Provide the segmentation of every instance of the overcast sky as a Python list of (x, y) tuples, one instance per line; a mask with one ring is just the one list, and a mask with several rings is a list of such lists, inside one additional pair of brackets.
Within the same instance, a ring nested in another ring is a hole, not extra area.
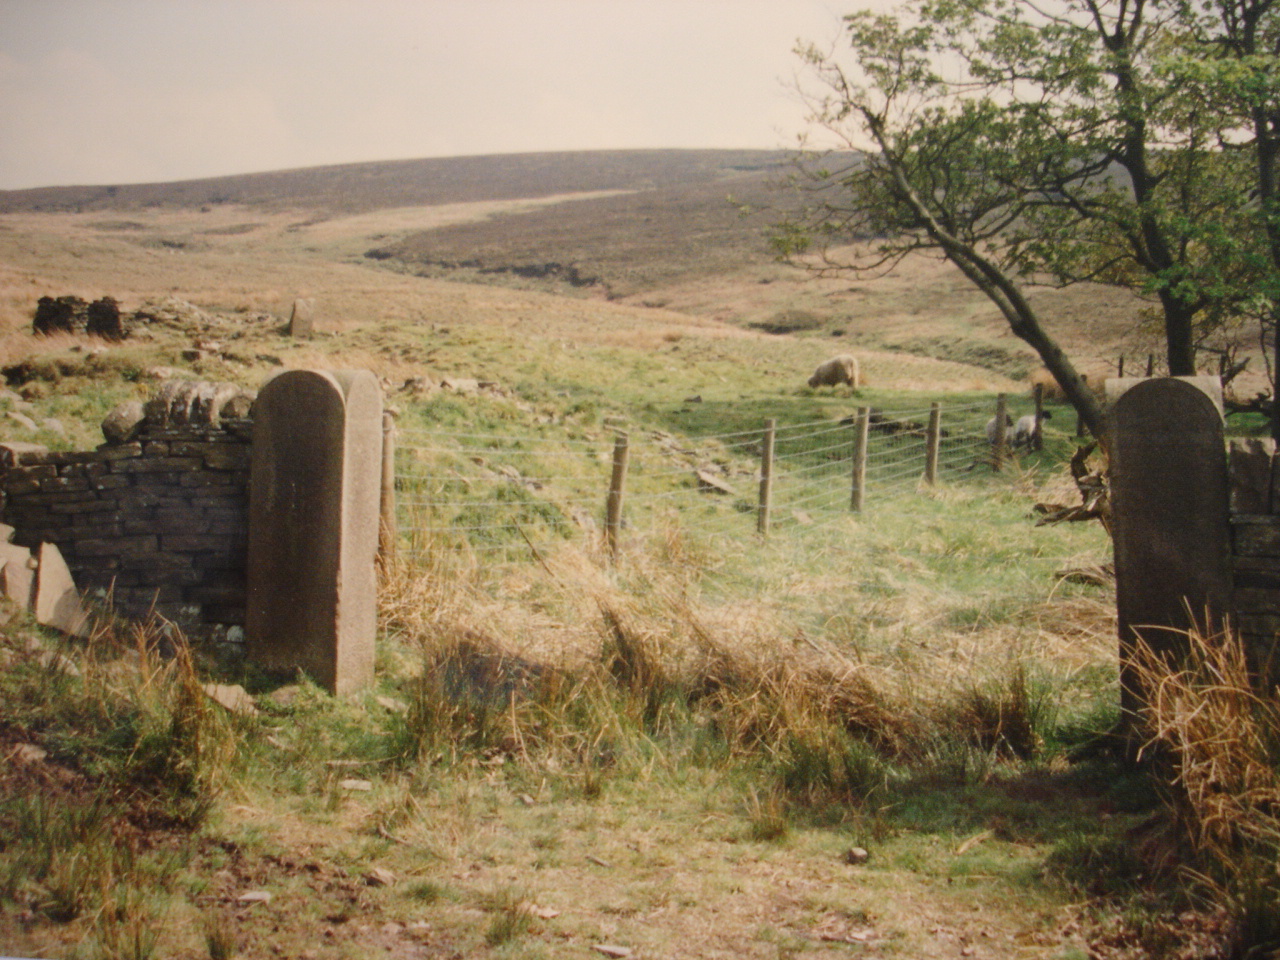
[(787, 86), (798, 65), (792, 51), (798, 38), (829, 44), (839, 35), (839, 17), (861, 0), (0, 0), (0, 188), (164, 181), (357, 161), (551, 150), (677, 147), (790, 148), (803, 128), (803, 109)]

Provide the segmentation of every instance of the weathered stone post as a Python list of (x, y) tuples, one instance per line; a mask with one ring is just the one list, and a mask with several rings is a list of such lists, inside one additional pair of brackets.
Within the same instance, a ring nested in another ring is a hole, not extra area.
[(1140, 640), (1156, 654), (1177, 663), (1187, 650), (1186, 631), (1194, 629), (1209, 637), (1220, 632), (1229, 609), (1232, 586), (1227, 472), (1220, 383), (1215, 377), (1108, 380), (1111, 444), (1111, 488), (1119, 628), (1122, 722), (1131, 739), (1138, 732), (1133, 724), (1144, 699), (1132, 660)]
[(293, 304), (288, 328), (289, 336), (295, 338), (309, 338), (314, 335), (315, 325), (315, 300), (308, 298), (295, 299)]
[(270, 671), (293, 673), (300, 669), (336, 695), (355, 690), (372, 682), (376, 625), (376, 553), (378, 545), (382, 431), (382, 400), (378, 379), (368, 371), (323, 372), (295, 370), (278, 374), (261, 389), (255, 407), (250, 491), (246, 651), (250, 659)]

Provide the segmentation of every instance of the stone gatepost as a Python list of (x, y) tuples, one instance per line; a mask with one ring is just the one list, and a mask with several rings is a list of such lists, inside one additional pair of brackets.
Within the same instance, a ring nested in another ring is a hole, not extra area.
[(355, 690), (372, 682), (376, 623), (375, 557), (378, 544), (382, 430), (382, 400), (379, 382), (371, 372), (284, 371), (261, 388), (255, 407), (250, 489), (246, 650), (250, 659), (271, 672), (304, 672), (336, 695)]
[(1232, 588), (1227, 470), (1220, 381), (1213, 377), (1108, 380), (1111, 447), (1111, 488), (1119, 628), (1122, 723), (1130, 737), (1138, 732), (1133, 724), (1144, 699), (1132, 665), (1136, 644), (1143, 640), (1155, 653), (1179, 660), (1187, 647), (1186, 632), (1192, 628), (1208, 636), (1222, 631), (1230, 606)]

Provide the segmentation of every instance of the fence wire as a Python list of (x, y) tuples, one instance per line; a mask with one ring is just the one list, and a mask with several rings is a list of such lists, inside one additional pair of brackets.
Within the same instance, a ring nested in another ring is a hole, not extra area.
[[(554, 542), (601, 537), (617, 439), (604, 434), (593, 437), (502, 436), (417, 429), (397, 433), (395, 479), (401, 551), (413, 556), (444, 548), (528, 558), (529, 551)], [(676, 525), (684, 532), (748, 536), (757, 530), (764, 430), (684, 437), (656, 430), (632, 432), (627, 438), (627, 467), (624, 492), (623, 532)], [(770, 529), (810, 527), (849, 512), (853, 497), (856, 419), (779, 425), (774, 432)], [(918, 490), (924, 481), (930, 409), (871, 413), (865, 458), (864, 509)], [(942, 407), (937, 467), (939, 482), (956, 481), (991, 459), (984, 428), (992, 410), (989, 402)]]

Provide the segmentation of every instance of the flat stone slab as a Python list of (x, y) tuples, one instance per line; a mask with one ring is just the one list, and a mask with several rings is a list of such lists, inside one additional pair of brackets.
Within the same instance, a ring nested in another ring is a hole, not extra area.
[(241, 685), (211, 684), (202, 684), (202, 689), (209, 698), (230, 712), (243, 715), (256, 715), (258, 711), (253, 699)]
[(34, 562), (30, 552), (27, 548), (5, 542), (0, 544), (0, 586), (3, 590), (4, 596), (24, 609), (31, 608), (34, 582)]
[(473, 394), (479, 392), (481, 386), (480, 381), (474, 378), (450, 377), (442, 380), (441, 385), (442, 389), (449, 390), (462, 394)]
[(728, 483), (710, 472), (701, 469), (695, 471), (695, 476), (699, 489), (705, 492), (710, 492), (728, 495), (734, 495), (735, 491)]
[(48, 447), (33, 442), (17, 441), (10, 441), (0, 444), (0, 466), (9, 467), (31, 462), (44, 454), (48, 453)]
[(88, 638), (90, 631), (89, 615), (82, 605), (70, 571), (56, 545), (49, 543), (42, 543), (38, 552), (38, 567), (36, 572), (34, 610), (37, 622), (78, 638)]

